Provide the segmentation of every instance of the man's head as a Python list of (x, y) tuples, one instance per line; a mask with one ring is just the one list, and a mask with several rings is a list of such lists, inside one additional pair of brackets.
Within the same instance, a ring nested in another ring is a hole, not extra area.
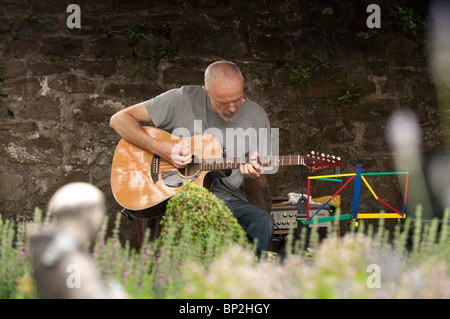
[(219, 61), (211, 64), (205, 71), (205, 85), (203, 88), (210, 98), (211, 105), (214, 111), (220, 115), (223, 120), (230, 121), (234, 119), (243, 100), (244, 90), (244, 80), (240, 70), (234, 63), (226, 61)]

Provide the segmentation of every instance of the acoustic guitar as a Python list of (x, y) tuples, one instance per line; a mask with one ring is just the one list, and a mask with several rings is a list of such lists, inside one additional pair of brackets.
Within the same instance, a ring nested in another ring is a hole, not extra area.
[[(138, 217), (150, 217), (143, 213), (167, 202), (186, 181), (209, 189), (215, 179), (229, 176), (232, 169), (238, 169), (241, 164), (249, 162), (249, 158), (224, 158), (221, 143), (214, 135), (199, 135), (187, 138), (179, 138), (164, 131), (153, 127), (143, 127), (144, 132), (161, 141), (184, 142), (191, 146), (191, 151), (193, 155), (193, 161), (183, 169), (178, 169), (169, 162), (123, 139), (119, 141), (113, 158), (111, 174), (111, 182), (112, 192), (117, 202), (123, 207), (134, 213)], [(305, 165), (313, 172), (329, 168), (334, 169), (342, 169), (343, 165), (339, 157), (319, 155), (313, 152), (303, 155), (265, 156), (258, 158), (258, 162), (262, 167), (294, 165)]]

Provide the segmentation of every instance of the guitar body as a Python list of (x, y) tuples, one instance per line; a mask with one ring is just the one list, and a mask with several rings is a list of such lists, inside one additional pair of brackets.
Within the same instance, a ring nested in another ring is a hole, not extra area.
[(215, 178), (228, 176), (226, 171), (213, 172), (199, 170), (198, 160), (212, 158), (222, 158), (222, 149), (219, 141), (214, 135), (200, 135), (188, 138), (179, 138), (159, 129), (151, 127), (143, 127), (146, 133), (160, 141), (181, 142), (187, 143), (191, 146), (191, 150), (195, 160), (184, 169), (179, 170), (170, 163), (159, 157), (123, 139), (118, 144), (113, 158), (111, 176), (111, 185), (113, 194), (117, 202), (123, 207), (133, 212), (136, 217), (146, 217), (157, 216), (163, 213), (163, 209), (168, 200), (175, 194), (186, 180), (196, 185), (209, 188)]

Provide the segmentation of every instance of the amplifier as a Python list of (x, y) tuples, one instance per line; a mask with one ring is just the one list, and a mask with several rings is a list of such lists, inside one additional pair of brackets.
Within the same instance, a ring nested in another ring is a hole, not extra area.
[[(297, 228), (298, 226), (297, 216), (298, 212), (297, 206), (272, 206), (272, 210), (271, 213), (274, 218), (274, 230), (287, 230), (291, 228)], [(330, 207), (327, 205), (318, 213), (313, 217), (326, 217), (330, 216)], [(317, 210), (322, 205), (310, 205), (309, 216), (314, 215), (317, 211)], [(325, 223), (315, 224), (311, 224), (310, 227), (326, 227), (330, 223), (326, 222)], [(306, 219), (306, 214), (300, 214), (300, 220)]]

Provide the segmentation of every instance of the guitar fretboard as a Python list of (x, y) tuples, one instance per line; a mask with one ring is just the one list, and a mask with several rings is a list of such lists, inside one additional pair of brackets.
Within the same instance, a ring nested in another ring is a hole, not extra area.
[[(235, 169), (239, 168), (241, 164), (245, 164), (250, 162), (250, 158), (246, 157), (244, 158), (225, 158), (203, 159), (200, 163), (200, 170), (204, 170), (208, 171), (212, 170), (231, 169)], [(283, 156), (260, 156), (257, 161), (262, 167), (275, 166), (303, 165), (305, 165), (304, 159), (303, 155), (287, 155)]]

